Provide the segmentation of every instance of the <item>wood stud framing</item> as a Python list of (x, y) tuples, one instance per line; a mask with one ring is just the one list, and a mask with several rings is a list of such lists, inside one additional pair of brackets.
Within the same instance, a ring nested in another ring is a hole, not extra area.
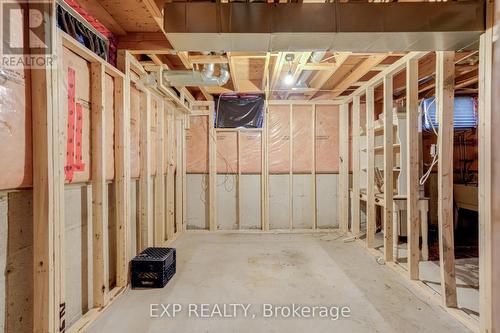
[(355, 96), (353, 102), (353, 110), (352, 115), (353, 119), (352, 138), (352, 207), (351, 228), (351, 232), (355, 235), (359, 235), (360, 231), (360, 221), (360, 172), (359, 149), (360, 131), (360, 96)]
[(384, 156), (383, 169), (384, 181), (383, 185), (384, 197), (383, 215), (384, 245), (384, 258), (386, 262), (394, 261), (393, 252), (394, 243), (398, 241), (393, 238), (393, 153), (393, 94), (392, 75), (386, 75), (383, 80), (384, 97), (383, 108), (383, 114), (384, 132), (383, 136), (384, 144)]
[(448, 51), (438, 51), (436, 54), (436, 93), (437, 115), (439, 123), (438, 142), (439, 157), (438, 164), (438, 219), (440, 263), (442, 293), (444, 304), (449, 307), (457, 307), (457, 302), (455, 272), (454, 243), (453, 204), (453, 121), (454, 99), (454, 52)]
[[(408, 272), (410, 279), (415, 280), (419, 279), (419, 258), (420, 254), (419, 249), (419, 208), (418, 206), (420, 197), (419, 174), (419, 168), (420, 160), (419, 156), (418, 121), (419, 112), (418, 109), (418, 61), (413, 59), (408, 61), (406, 71), (406, 117), (407, 139), (407, 217), (408, 253)], [(406, 149), (402, 146), (401, 149)]]
[(340, 132), (339, 145), (339, 190), (338, 194), (339, 202), (338, 210), (339, 222), (339, 228), (341, 232), (347, 232), (349, 223), (349, 104), (342, 104), (340, 108), (339, 123)]
[(375, 120), (374, 92), (373, 86), (366, 87), (366, 117), (367, 139), (367, 225), (366, 230), (367, 228), (366, 244), (368, 248), (374, 248), (374, 241), (376, 230), (376, 216), (375, 193), (375, 154), (374, 150), (375, 144), (374, 121)]
[(165, 168), (164, 163), (164, 152), (165, 118), (164, 105), (163, 101), (159, 101), (156, 128), (157, 137), (156, 148), (156, 174), (154, 182), (154, 203), (155, 207), (154, 212), (155, 212), (154, 223), (154, 245), (160, 247), (164, 245), (165, 239), (165, 222), (166, 218), (165, 211), (166, 202), (165, 197), (165, 177), (164, 172)]
[(152, 204), (153, 204), (151, 196), (152, 190), (151, 165), (151, 151), (152, 147), (151, 140), (151, 93), (147, 89), (144, 93), (144, 98), (141, 100), (140, 111), (141, 126), (140, 131), (140, 177), (139, 181), (140, 187), (140, 227), (138, 231), (138, 238), (140, 241), (140, 251), (148, 247), (153, 245), (153, 227)]

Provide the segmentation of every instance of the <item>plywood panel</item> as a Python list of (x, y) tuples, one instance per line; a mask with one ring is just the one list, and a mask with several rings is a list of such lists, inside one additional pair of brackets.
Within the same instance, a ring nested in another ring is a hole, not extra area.
[(143, 97), (143, 93), (131, 85), (130, 90), (130, 138), (131, 142), (130, 147), (131, 178), (138, 178), (140, 174), (140, 161), (139, 157), (140, 149), (140, 111), (141, 99), (145, 97)]
[(269, 137), (268, 142), (269, 148), (269, 173), (289, 173), (290, 155), (290, 107), (287, 105), (274, 105), (269, 107), (269, 113), (268, 117), (269, 121), (268, 128), (268, 133)]
[(186, 173), (208, 173), (208, 116), (189, 116), (190, 126), (186, 131)]
[(186, 174), (187, 188), (187, 229), (192, 230), (208, 230), (208, 210), (207, 212), (208, 204), (208, 177), (203, 174)]
[(262, 132), (250, 131), (252, 132), (240, 131), (240, 142), (239, 146), (241, 151), (240, 154), (240, 163), (241, 173), (246, 174), (261, 173), (262, 163), (261, 164), (262, 154)]
[(238, 169), (237, 137), (237, 132), (222, 132), (218, 131), (216, 135), (217, 135), (217, 173), (237, 173)]
[(309, 105), (292, 105), (292, 127), (293, 139), (292, 144), (293, 148), (292, 157), (292, 169), (294, 173), (311, 173), (313, 166), (312, 135), (313, 135), (312, 116), (313, 106)]
[(241, 219), (240, 223), (241, 229), (261, 229), (261, 175), (240, 175), (240, 213)]
[(337, 106), (316, 105), (316, 173), (335, 173), (339, 171), (339, 110)]
[(288, 174), (284, 175), (269, 175), (269, 221), (270, 229), (289, 229), (289, 212), (290, 206), (289, 202), (290, 178)]

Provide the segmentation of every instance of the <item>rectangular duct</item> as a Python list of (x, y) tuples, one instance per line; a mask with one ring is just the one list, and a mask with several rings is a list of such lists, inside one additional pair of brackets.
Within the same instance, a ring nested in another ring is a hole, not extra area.
[(324, 50), (364, 52), (448, 50), (457, 50), (470, 48), (485, 28), (485, 6), (483, 1), (466, 1), (462, 2), (380, 3), (291, 3), (284, 4), (248, 3), (175, 2), (164, 4), (164, 28), (168, 38), (176, 50), (188, 51), (278, 51)]

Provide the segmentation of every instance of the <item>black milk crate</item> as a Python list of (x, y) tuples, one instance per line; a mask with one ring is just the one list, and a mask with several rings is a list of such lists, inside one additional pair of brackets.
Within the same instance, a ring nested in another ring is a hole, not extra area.
[(138, 288), (142, 287), (151, 288), (163, 288), (176, 272), (176, 249), (174, 248), (149, 247), (131, 260), (131, 278), (132, 288)]

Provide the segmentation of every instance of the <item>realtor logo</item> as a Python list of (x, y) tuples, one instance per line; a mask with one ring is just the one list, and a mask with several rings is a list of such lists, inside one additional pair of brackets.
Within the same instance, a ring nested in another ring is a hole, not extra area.
[(53, 4), (51, 1), (20, 1), (16, 2), (2, 0), (1, 7), (2, 27), (0, 36), (3, 42), (0, 45), (1, 63), (1, 67), (14, 69), (30, 67), (31, 68), (44, 67), (52, 64), (53, 56), (53, 44), (52, 46), (53, 34), (52, 25), (55, 24)]

